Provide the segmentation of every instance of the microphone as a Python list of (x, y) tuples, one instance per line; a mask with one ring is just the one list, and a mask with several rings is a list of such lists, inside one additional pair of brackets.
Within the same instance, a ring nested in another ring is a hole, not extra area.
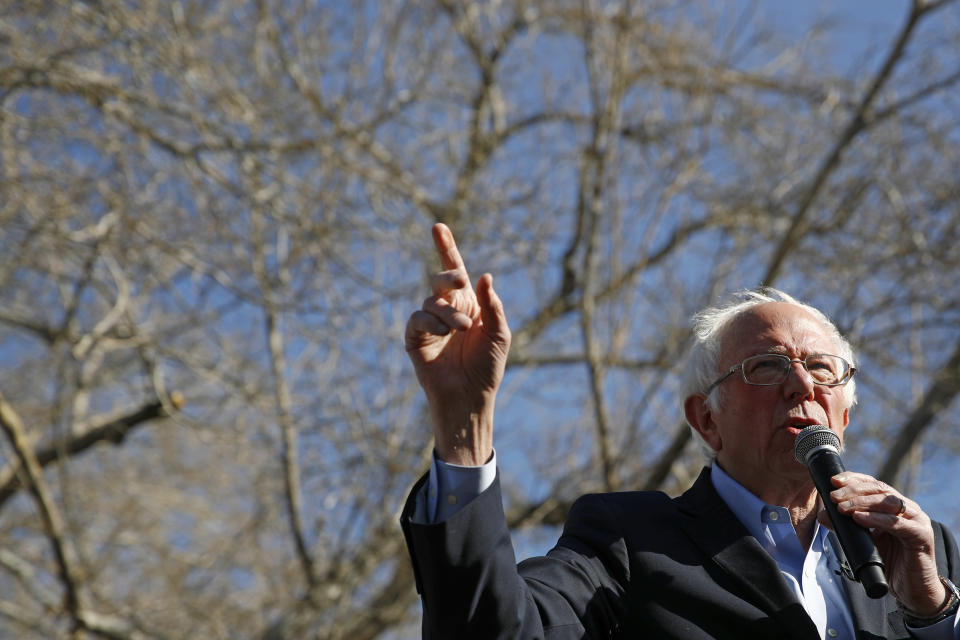
[(884, 566), (874, 543), (867, 529), (856, 523), (850, 516), (840, 513), (836, 504), (830, 497), (830, 492), (835, 489), (830, 481), (831, 477), (846, 470), (839, 455), (841, 446), (839, 437), (824, 425), (812, 425), (802, 429), (795, 441), (794, 453), (797, 460), (807, 466), (831, 521), (835, 532), (856, 580), (862, 584), (868, 596), (875, 599), (883, 597), (889, 590), (884, 573)]

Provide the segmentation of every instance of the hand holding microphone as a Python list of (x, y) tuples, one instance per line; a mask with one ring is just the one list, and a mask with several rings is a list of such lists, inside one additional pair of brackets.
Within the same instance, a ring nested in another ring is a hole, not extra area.
[(855, 578), (862, 583), (868, 596), (878, 599), (890, 591), (900, 604), (905, 620), (914, 627), (933, 624), (954, 615), (960, 605), (960, 592), (946, 576), (946, 568), (938, 568), (935, 552), (935, 536), (930, 518), (914, 501), (905, 498), (890, 486), (868, 475), (846, 471), (839, 455), (841, 448), (839, 437), (826, 426), (813, 425), (803, 429), (796, 438), (794, 451), (796, 459), (808, 468)]

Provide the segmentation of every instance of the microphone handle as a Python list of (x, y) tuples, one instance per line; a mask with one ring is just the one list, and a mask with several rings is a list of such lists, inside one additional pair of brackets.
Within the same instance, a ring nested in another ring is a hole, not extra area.
[(884, 566), (874, 543), (867, 529), (856, 523), (850, 516), (840, 513), (836, 503), (830, 497), (830, 492), (835, 489), (830, 480), (834, 475), (843, 472), (845, 468), (839, 455), (827, 448), (811, 455), (806, 462), (812, 477), (841, 545), (855, 577), (863, 585), (868, 596), (875, 599), (883, 597), (889, 590), (884, 573)]

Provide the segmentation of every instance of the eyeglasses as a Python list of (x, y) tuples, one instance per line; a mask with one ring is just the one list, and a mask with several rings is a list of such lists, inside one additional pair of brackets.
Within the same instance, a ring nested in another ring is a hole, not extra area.
[(769, 386), (781, 384), (786, 380), (792, 363), (801, 362), (815, 384), (826, 386), (840, 386), (849, 381), (857, 370), (841, 356), (825, 354), (812, 354), (801, 360), (778, 354), (759, 354), (745, 359), (739, 364), (735, 365), (708, 387), (705, 395), (709, 396), (713, 389), (729, 377), (739, 369), (745, 382), (752, 385)]

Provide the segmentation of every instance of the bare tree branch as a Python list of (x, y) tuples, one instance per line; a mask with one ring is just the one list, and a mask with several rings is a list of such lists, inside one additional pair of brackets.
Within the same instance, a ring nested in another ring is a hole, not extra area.
[(960, 392), (960, 344), (958, 344), (950, 358), (932, 377), (932, 383), (919, 403), (914, 409), (906, 421), (899, 429), (877, 474), (877, 478), (892, 485), (897, 484), (897, 478), (901, 471), (911, 449), (921, 441), (925, 431), (930, 427), (934, 419), (948, 408)]
[[(39, 466), (44, 467), (64, 458), (76, 455), (102, 443), (108, 443), (120, 446), (132, 430), (154, 419), (166, 417), (167, 413), (162, 403), (158, 401), (144, 406), (130, 414), (98, 424), (42, 447), (38, 447), (33, 454)], [(22, 487), (19, 465), (0, 470), (0, 507)], [(182, 394), (174, 391), (171, 395), (171, 403), (176, 408), (180, 408), (183, 403)]]
[(73, 553), (70, 548), (62, 517), (43, 478), (42, 469), (30, 446), (24, 426), (14, 409), (0, 395), (0, 425), (18, 459), (25, 484), (30, 492), (42, 521), (59, 570), (59, 577), (64, 590), (65, 608), (77, 626), (82, 625), (83, 615), (83, 606), (80, 593), (81, 584), (78, 579)]
[(810, 210), (830, 176), (839, 165), (843, 154), (857, 136), (869, 126), (871, 109), (882, 88), (891, 78), (894, 68), (901, 60), (919, 22), (929, 11), (921, 2), (915, 2), (898, 36), (880, 69), (873, 78), (855, 109), (850, 116), (846, 125), (823, 160), (791, 217), (788, 227), (771, 255), (771, 260), (761, 281), (765, 285), (770, 286), (776, 281), (787, 257), (796, 246), (803, 233), (806, 218)]

